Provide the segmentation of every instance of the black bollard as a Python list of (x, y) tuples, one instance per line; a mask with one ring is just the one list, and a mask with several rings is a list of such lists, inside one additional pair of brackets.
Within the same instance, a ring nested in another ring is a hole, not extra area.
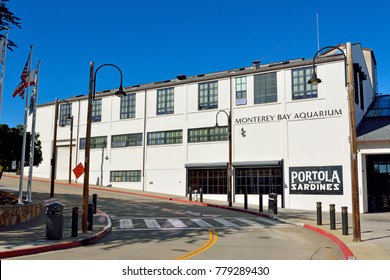
[(72, 222), (71, 237), (77, 237), (78, 235), (78, 207), (73, 207), (72, 210)]
[(200, 197), (200, 202), (204, 203), (203, 202), (203, 192), (202, 188), (199, 189)]
[(341, 207), (342, 211), (342, 234), (344, 235), (348, 235), (348, 212), (347, 207)]
[(335, 230), (336, 229), (336, 225), (335, 210), (335, 204), (331, 204), (329, 205), (330, 207), (330, 228), (331, 230)]
[(97, 212), (97, 194), (93, 194), (93, 214), (96, 214)]
[(317, 225), (322, 225), (322, 204), (321, 202), (317, 202)]
[(259, 194), (259, 212), (263, 212), (263, 195), (261, 194)]
[(192, 189), (193, 188), (189, 187), (189, 201), (192, 201)]
[(88, 204), (88, 214), (87, 212), (88, 218), (88, 224), (87, 229), (88, 231), (92, 231), (93, 229), (93, 204)]
[(247, 192), (245, 192), (244, 197), (244, 209), (248, 209), (248, 196)]

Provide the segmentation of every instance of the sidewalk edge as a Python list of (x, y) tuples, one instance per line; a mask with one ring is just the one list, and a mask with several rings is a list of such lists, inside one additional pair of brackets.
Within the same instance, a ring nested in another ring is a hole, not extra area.
[(111, 217), (103, 211), (98, 210), (101, 215), (105, 216), (107, 221), (107, 225), (102, 230), (91, 236), (86, 238), (73, 241), (62, 242), (48, 245), (35, 246), (30, 248), (18, 249), (4, 251), (0, 252), (0, 259), (29, 255), (35, 254), (52, 251), (68, 249), (76, 247), (91, 245), (95, 243), (104, 237), (111, 231), (112, 227)]

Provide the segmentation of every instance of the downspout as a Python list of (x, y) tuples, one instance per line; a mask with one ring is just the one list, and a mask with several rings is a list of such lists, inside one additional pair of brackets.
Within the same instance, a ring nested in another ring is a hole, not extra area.
[(147, 90), (144, 90), (144, 115), (143, 134), (143, 149), (142, 168), (142, 176), (143, 180), (142, 187), (142, 191), (145, 191), (145, 184), (146, 184), (145, 180), (145, 176), (146, 158), (146, 152), (147, 138), (146, 129), (147, 103)]

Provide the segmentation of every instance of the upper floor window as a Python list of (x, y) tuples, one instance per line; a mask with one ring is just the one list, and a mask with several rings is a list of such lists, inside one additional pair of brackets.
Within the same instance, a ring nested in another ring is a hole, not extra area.
[(277, 76), (276, 72), (271, 72), (273, 73), (268, 73), (256, 75), (254, 77), (254, 103), (257, 104), (275, 102), (277, 102)]
[(228, 128), (229, 127), (226, 126), (222, 127), (215, 127), (203, 128), (189, 129), (188, 132), (188, 142), (191, 143), (202, 142), (221, 141), (228, 140)]
[(125, 96), (121, 97), (120, 114), (120, 119), (134, 118), (135, 117), (136, 103), (136, 96), (133, 92), (132, 94), (128, 94)]
[(111, 141), (111, 147), (114, 148), (119, 147), (138, 146), (142, 146), (142, 133), (137, 133), (133, 134), (117, 135), (112, 136)]
[[(97, 137), (91, 137), (90, 140), (90, 149), (106, 148), (107, 146), (107, 136), (99, 136)], [(86, 138), (80, 138), (80, 145), (79, 149), (85, 149), (86, 145)]]
[(212, 82), (200, 83), (198, 89), (198, 110), (200, 110), (213, 109), (218, 108), (218, 84), (217, 80)]
[(92, 117), (91, 121), (94, 122), (99, 122), (101, 121), (102, 109), (102, 99), (94, 99), (92, 102)]
[(168, 88), (164, 89), (158, 89), (157, 92), (157, 115), (168, 114), (173, 114), (174, 112), (174, 88)]
[(71, 123), (72, 108), (72, 104), (70, 102), (68, 106), (67, 102), (66, 104), (60, 104), (59, 117), (59, 126), (63, 126), (70, 125)]
[(149, 132), (147, 136), (147, 144), (150, 145), (155, 145), (174, 144), (178, 144), (182, 143), (182, 130), (176, 130), (172, 131), (167, 131), (153, 132)]
[(246, 77), (237, 77), (235, 86), (236, 88), (236, 105), (243, 105), (247, 104), (247, 84)]
[(318, 96), (317, 91), (317, 85), (308, 84), (308, 80), (311, 78), (313, 70), (312, 67), (307, 67), (305, 68), (293, 69), (292, 72), (292, 99), (295, 100), (302, 99), (315, 98)]

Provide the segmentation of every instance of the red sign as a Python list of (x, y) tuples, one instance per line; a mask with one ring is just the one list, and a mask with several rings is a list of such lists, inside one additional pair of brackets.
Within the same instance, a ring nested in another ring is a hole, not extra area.
[(83, 163), (79, 163), (73, 170), (74, 175), (75, 173), (76, 178), (79, 178), (84, 172), (84, 168), (82, 164)]

